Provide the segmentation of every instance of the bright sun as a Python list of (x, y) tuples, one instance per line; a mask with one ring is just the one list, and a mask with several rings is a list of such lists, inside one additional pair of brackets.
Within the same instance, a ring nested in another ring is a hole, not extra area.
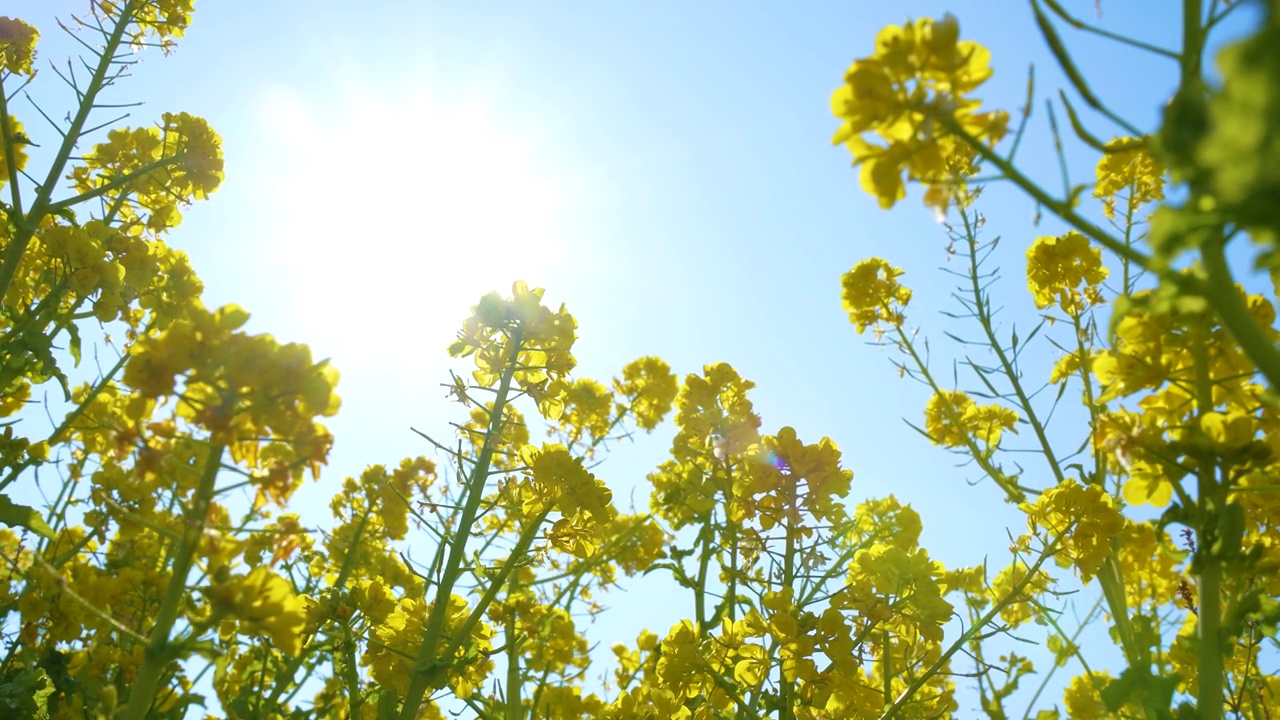
[(289, 289), (308, 329), (364, 345), (393, 342), (366, 350), (375, 358), (389, 350), (440, 353), (478, 297), (491, 290), (508, 293), (514, 279), (544, 286), (557, 254), (556, 218), (563, 194), (546, 174), (517, 128), (480, 105), (446, 105), (423, 93), (389, 97), (347, 97), (341, 106), (313, 107), (297, 94), (288, 91), (269, 94), (260, 115), (282, 161), (272, 182), (274, 206), (282, 210), (267, 251), (288, 278)]

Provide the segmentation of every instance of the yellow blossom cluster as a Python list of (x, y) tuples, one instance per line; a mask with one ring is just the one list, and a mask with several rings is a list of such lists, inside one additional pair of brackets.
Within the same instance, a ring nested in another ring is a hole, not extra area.
[(903, 310), (911, 300), (911, 291), (896, 280), (903, 274), (900, 269), (892, 266), (883, 259), (873, 258), (858, 263), (842, 277), (842, 298), (846, 312), (860, 334), (868, 327), (876, 326), (876, 332), (880, 332), (879, 324), (883, 323), (900, 328), (904, 320)]
[(971, 441), (979, 443), (983, 451), (997, 448), (1005, 431), (1017, 432), (1015, 427), (1019, 419), (1016, 411), (998, 404), (979, 405), (963, 391), (938, 391), (929, 401), (925, 410), (925, 429), (932, 441), (936, 444), (952, 448), (965, 448)]
[(224, 617), (221, 632), (223, 638), (230, 638), (245, 629), (265, 634), (276, 648), (290, 656), (297, 656), (302, 650), (302, 631), (306, 625), (309, 609), (315, 602), (304, 595), (297, 595), (291, 583), (265, 566), (258, 565), (246, 574), (221, 579), (205, 591), (215, 617)]
[(19, 19), (0, 16), (0, 68), (15, 75), (30, 75), (33, 71), (33, 64), (36, 54), (36, 46), (39, 36), (38, 29)]
[(929, 185), (924, 204), (941, 213), (955, 200), (962, 206), (969, 204), (964, 181), (976, 172), (976, 151), (948, 128), (951, 124), (993, 147), (1006, 133), (1008, 117), (1004, 111), (977, 112), (980, 102), (970, 96), (991, 76), (989, 50), (976, 42), (959, 40), (959, 23), (949, 14), (940, 20), (922, 19), (883, 29), (876, 38), (874, 55), (856, 60), (845, 73), (844, 83), (831, 97), (832, 112), (843, 122), (832, 141), (847, 146), (861, 170), (861, 185), (887, 209), (905, 196), (905, 179)]
[[(425, 636), (425, 623), (431, 611), (431, 603), (416, 598), (402, 598), (382, 620), (374, 625), (370, 634), (377, 642), (371, 642), (362, 660), (368, 667), (374, 681), (402, 695), (408, 687), (413, 663), (411, 658), (416, 656)], [(492, 649), (493, 629), (483, 621), (474, 623), (465, 638), (456, 634), (464, 628), (473, 609), (463, 597), (452, 595), (444, 601), (447, 605), (445, 616), (446, 629), (456, 649), (450, 659), (454, 661), (439, 682), (437, 689), (448, 687), (459, 698), (469, 698), (488, 677), (494, 665), (487, 652)]]
[(1102, 487), (1095, 485), (1083, 485), (1070, 479), (1044, 492), (1032, 503), (1026, 503), (1020, 508), (1026, 513), (1028, 525), (1032, 533), (1043, 531), (1050, 542), (1058, 542), (1060, 550), (1053, 556), (1061, 567), (1074, 566), (1082, 578), (1087, 580), (1096, 575), (1103, 562), (1111, 555), (1111, 541), (1120, 535), (1125, 528), (1125, 519), (1113, 499)]
[(105, 20), (113, 22), (125, 28), (130, 42), (136, 47), (156, 41), (164, 52), (169, 52), (175, 44), (175, 39), (183, 37), (191, 21), (194, 0), (93, 0), (93, 11)]
[(1114, 219), (1117, 199), (1122, 199), (1129, 207), (1129, 215), (1139, 206), (1164, 199), (1165, 170), (1163, 165), (1150, 151), (1145, 140), (1141, 141), (1134, 138), (1117, 138), (1107, 143), (1104, 154), (1097, 164), (1094, 196), (1102, 200), (1105, 214)]
[(505, 299), (496, 292), (484, 296), (464, 323), (456, 341), (449, 348), (449, 353), (456, 357), (474, 356), (477, 369), (472, 374), (480, 387), (491, 387), (508, 373), (522, 391), (533, 397), (545, 417), (556, 420), (564, 410), (564, 393), (569, 389), (565, 377), (577, 364), (571, 352), (576, 336), (576, 322), (562, 305), (557, 312), (542, 305), (543, 288), (531, 289), (521, 280), (513, 285), (511, 299)]
[(805, 515), (821, 522), (841, 523), (845, 518), (845, 511), (840, 502), (849, 492), (853, 473), (840, 467), (840, 453), (835, 443), (826, 437), (816, 444), (808, 445), (799, 440), (793, 427), (784, 427), (775, 435), (762, 437), (760, 444), (754, 448), (747, 472), (739, 478), (733, 489), (736, 509), (742, 509), (741, 520), (757, 516), (764, 530), (789, 521), (797, 522)]
[(107, 142), (98, 144), (86, 155), (84, 164), (76, 166), (69, 177), (82, 198), (102, 197), (116, 204), (121, 223), (133, 235), (145, 231), (155, 234), (177, 225), (181, 220), (180, 206), (192, 199), (204, 199), (217, 189), (223, 178), (223, 158), (220, 139), (204, 119), (185, 113), (165, 113), (158, 128), (120, 128), (109, 131)]
[[(1056, 303), (1067, 315), (1077, 316), (1087, 308), (1100, 303), (1102, 299), (1100, 286), (1109, 274), (1103, 264), (1100, 250), (1091, 244), (1086, 237), (1073, 230), (1061, 236), (1044, 236), (1037, 238), (1027, 250), (1027, 281), (1037, 307), (1042, 309)], [(1083, 291), (1078, 288), (1081, 284), (1085, 285)]]
[(628, 399), (638, 427), (652, 431), (663, 419), (670, 409), (678, 391), (677, 378), (665, 361), (653, 356), (646, 356), (631, 362), (623, 368), (621, 377), (613, 381), (614, 392)]

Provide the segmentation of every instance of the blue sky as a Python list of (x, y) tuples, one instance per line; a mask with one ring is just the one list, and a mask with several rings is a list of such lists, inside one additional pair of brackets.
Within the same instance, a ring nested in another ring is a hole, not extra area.
[[(1057, 190), (1042, 98), (1062, 85), (1024, 2), (778, 3), (451, 3), (384, 0), (271, 3), (223, 0), (198, 3), (194, 26), (170, 59), (152, 52), (111, 99), (147, 102), (128, 122), (150, 124), (161, 112), (183, 110), (205, 116), (224, 137), (227, 179), (211, 201), (192, 207), (171, 243), (187, 251), (205, 282), (208, 305), (237, 302), (253, 313), (250, 329), (309, 344), (342, 371), (343, 412), (331, 424), (339, 439), (325, 479), (296, 496), (297, 508), (321, 518), (341, 478), (370, 463), (430, 452), (409, 426), (444, 436), (464, 415), (439, 386), (454, 366), (444, 351), (470, 305), (484, 292), (523, 278), (577, 315), (579, 375), (605, 380), (635, 356), (658, 354), (682, 374), (725, 360), (758, 385), (752, 397), (769, 433), (790, 424), (809, 442), (830, 435), (855, 473), (853, 499), (893, 493), (922, 512), (925, 547), (950, 566), (1006, 557), (1008, 530), (1022, 532), (1017, 515), (996, 507), (1001, 493), (989, 483), (968, 487), (975, 475), (899, 421), (920, 422), (927, 393), (894, 373), (889, 353), (856, 336), (840, 306), (839, 277), (857, 261), (878, 254), (903, 267), (915, 293), (909, 320), (931, 337), (936, 370), (946, 378), (954, 352), (941, 333), (965, 330), (937, 313), (949, 307), (945, 232), (912, 194), (889, 213), (861, 192), (847, 152), (828, 143), (837, 124), (827, 102), (852, 58), (867, 53), (881, 26), (950, 11), (960, 19), (962, 36), (990, 46), (997, 73), (979, 95), (991, 106), (1016, 111), (1023, 103), (1028, 63), (1035, 63), (1040, 97), (1020, 161)], [(1140, 127), (1152, 128), (1177, 76), (1175, 64), (1063, 31), (1099, 94)], [(1035, 229), (1031, 203), (997, 185), (981, 201), (989, 236), (1001, 235), (1004, 280), (994, 288), (1006, 325), (1029, 329), (1037, 317), (1020, 277), (1025, 248), (1035, 236), (1063, 230), (1049, 218)], [(86, 8), (82, 0), (7, 0), (3, 13), (27, 19), (43, 32), (37, 97), (59, 118), (71, 99), (46, 67), (76, 50), (51, 20)], [(634, 444), (618, 443), (598, 473), (625, 499), (666, 452), (671, 424)], [(1103, 23), (1172, 48), (1178, 33), (1173, 3), (1103, 2)], [(611, 603), (626, 613), (653, 603), (636, 589)], [(1092, 177), (1092, 157), (1073, 156), (1073, 181)], [(34, 110), (14, 104), (34, 136), (41, 131)], [(1092, 1), (1063, 2), (1082, 17), (1095, 18)], [(1086, 114), (1097, 135), (1114, 134), (1102, 119)], [(678, 613), (646, 623), (664, 631)], [(636, 625), (605, 641), (635, 637)]]

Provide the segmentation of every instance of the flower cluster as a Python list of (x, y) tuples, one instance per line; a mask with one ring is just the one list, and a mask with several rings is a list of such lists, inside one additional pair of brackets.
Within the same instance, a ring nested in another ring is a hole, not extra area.
[(85, 197), (101, 196), (118, 203), (121, 222), (133, 235), (145, 231), (156, 234), (179, 224), (181, 217), (180, 207), (194, 199), (206, 199), (220, 184), (224, 174), (221, 140), (204, 119), (184, 113), (165, 113), (158, 128), (120, 128), (109, 131), (107, 142), (98, 144), (69, 175), (76, 190)]
[[(1109, 274), (1103, 264), (1100, 250), (1089, 243), (1086, 237), (1073, 230), (1061, 236), (1044, 236), (1037, 238), (1027, 250), (1027, 282), (1037, 307), (1043, 309), (1055, 303), (1068, 315), (1077, 316), (1086, 308), (1100, 303), (1102, 299), (1100, 286)], [(1083, 292), (1078, 288), (1084, 284)]]
[(194, 0), (93, 0), (93, 11), (105, 20), (126, 26), (130, 43), (137, 47), (157, 41), (162, 50), (167, 53), (173, 48), (176, 38), (182, 38), (190, 24)]
[(520, 389), (535, 399), (541, 412), (549, 419), (557, 419), (564, 410), (564, 395), (568, 388), (565, 377), (577, 364), (571, 352), (576, 336), (576, 322), (563, 306), (554, 312), (542, 304), (543, 288), (530, 289), (522, 280), (513, 285), (513, 296), (506, 300), (496, 292), (484, 296), (464, 323), (457, 340), (448, 348), (452, 356), (474, 356), (477, 369), (472, 374), (480, 387), (492, 387), (508, 372)]
[(637, 426), (646, 430), (653, 430), (663, 419), (670, 409), (678, 391), (677, 379), (666, 362), (657, 357), (647, 356), (628, 363), (623, 369), (621, 378), (616, 378), (613, 383), (615, 393), (628, 399)]
[(816, 444), (808, 445), (799, 440), (793, 427), (784, 427), (775, 436), (764, 436), (755, 448), (747, 471), (734, 486), (734, 497), (738, 507), (744, 508), (744, 520), (758, 514), (763, 529), (767, 530), (788, 520), (799, 522), (803, 513), (817, 521), (838, 524), (845, 520), (845, 510), (838, 501), (848, 495), (853, 473), (840, 467), (840, 453), (835, 443), (826, 437)]
[(832, 112), (843, 121), (832, 142), (847, 145), (860, 169), (863, 189), (877, 199), (881, 207), (889, 208), (905, 196), (905, 179), (929, 185), (924, 203), (942, 214), (954, 199), (963, 206), (969, 202), (964, 180), (976, 172), (977, 150), (952, 132), (956, 127), (978, 141), (993, 146), (1006, 132), (1008, 117), (1004, 111), (977, 112), (980, 102), (970, 97), (991, 75), (988, 50), (975, 42), (959, 40), (959, 24), (950, 14), (940, 20), (924, 19), (883, 29), (876, 38), (875, 54), (855, 61), (845, 74), (845, 82), (831, 97)]
[(1085, 581), (1096, 575), (1103, 562), (1111, 555), (1111, 541), (1125, 529), (1125, 521), (1111, 496), (1101, 487), (1096, 485), (1082, 485), (1070, 479), (1042, 493), (1033, 503), (1024, 504), (1021, 508), (1026, 514), (1028, 525), (1033, 534), (1042, 530), (1047, 534), (1049, 542), (1059, 542), (1061, 550), (1055, 554), (1055, 560), (1063, 567), (1074, 566)]
[(1127, 203), (1129, 215), (1139, 206), (1164, 199), (1165, 170), (1162, 163), (1151, 154), (1146, 142), (1131, 138), (1117, 138), (1106, 144), (1106, 152), (1097, 164), (1094, 196), (1102, 200), (1105, 214), (1114, 220), (1117, 198)]
[(999, 446), (1003, 432), (1008, 431), (1016, 432), (1015, 426), (1019, 419), (1016, 411), (998, 404), (978, 405), (963, 391), (940, 391), (929, 400), (925, 412), (925, 429), (932, 441), (936, 444), (952, 448), (966, 448), (972, 440), (978, 442), (985, 451)]
[(33, 64), (36, 54), (36, 46), (39, 35), (38, 29), (19, 19), (0, 16), (0, 68), (15, 75), (30, 75), (33, 71)]
[(904, 273), (881, 258), (872, 258), (860, 262), (842, 277), (842, 297), (845, 309), (858, 332), (862, 333), (869, 327), (875, 326), (877, 334), (881, 333), (880, 323), (900, 328), (905, 320), (903, 310), (911, 300), (911, 291), (896, 280)]
[[(326, 362), (314, 362), (306, 345), (280, 344), (268, 335), (250, 335), (236, 331), (248, 320), (248, 313), (234, 305), (211, 312), (198, 307), (160, 334), (140, 338), (124, 370), (123, 381), (148, 398), (179, 395), (179, 415), (211, 433), (214, 443), (230, 447), (235, 458), (256, 466), (270, 464), (269, 451), (276, 450), (263, 439), (291, 446), (298, 461), (287, 475), (297, 480), (306, 466), (318, 475), (318, 466), (325, 461), (333, 437), (313, 418), (334, 415), (340, 405), (336, 393), (337, 371)], [(292, 483), (271, 492), (271, 500), (282, 501), (292, 492)]]

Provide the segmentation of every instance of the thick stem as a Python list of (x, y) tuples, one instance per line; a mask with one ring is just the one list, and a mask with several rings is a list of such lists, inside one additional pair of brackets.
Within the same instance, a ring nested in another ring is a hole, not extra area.
[(1205, 563), (1198, 579), (1199, 590), (1198, 627), (1198, 660), (1197, 667), (1198, 687), (1197, 708), (1199, 717), (1205, 720), (1220, 720), (1223, 716), (1223, 665), (1222, 648), (1220, 643), (1221, 591), (1221, 563), (1210, 557)]
[(516, 646), (516, 634), (515, 630), (516, 620), (513, 606), (509, 611), (509, 615), (505, 628), (505, 640), (507, 648), (507, 671), (505, 716), (506, 720), (523, 720), (523, 709), (521, 697), (520, 666), (520, 655)]
[[(1225, 506), (1225, 489), (1219, 480), (1217, 464), (1202, 461), (1197, 473), (1197, 496), (1200, 507), (1201, 526), (1196, 550), (1199, 569), (1197, 630), (1198, 646), (1197, 670), (1198, 690), (1197, 703), (1199, 716), (1205, 720), (1221, 720), (1223, 713), (1223, 645), (1221, 641), (1221, 596), (1222, 562), (1214, 547), (1218, 534), (1218, 519)], [(1211, 359), (1208, 344), (1208, 333), (1203, 333), (1193, 345), (1195, 395), (1197, 415), (1196, 421), (1206, 413), (1213, 411), (1213, 380), (1209, 371)]]
[(128, 703), (120, 720), (143, 720), (147, 715), (165, 672), (173, 660), (171, 656), (170, 636), (187, 595), (186, 580), (193, 564), (197, 547), (206, 525), (209, 507), (214, 495), (215, 483), (225, 448), (221, 445), (213, 445), (210, 450), (192, 506), (187, 514), (185, 531), (171, 570), (172, 574), (159, 608), (155, 625), (151, 631), (145, 657), (129, 695)]
[(1221, 240), (1216, 239), (1202, 246), (1202, 264), (1207, 276), (1204, 283), (1203, 294), (1217, 314), (1223, 326), (1227, 328), (1241, 348), (1257, 366), (1273, 388), (1280, 389), (1280, 352), (1261, 326), (1255, 319), (1235, 285), (1234, 279), (1227, 264), (1224, 245)]
[(511, 339), (511, 352), (507, 366), (503, 371), (490, 413), (489, 423), (483, 447), (474, 467), (466, 489), (466, 502), (453, 537), (449, 544), (449, 553), (424, 634), (424, 640), (414, 667), (401, 711), (401, 720), (414, 720), (428, 688), (437, 662), (435, 652), (442, 635), (449, 598), (460, 575), (468, 540), (482, 500), (492, 461), (497, 438), (501, 432), (505, 409), (510, 395), (522, 343), (521, 336), (517, 332)]
[[(788, 497), (784, 507), (787, 514), (785, 546), (783, 587), (790, 590), (795, 580), (795, 571), (796, 537), (799, 531), (796, 525), (797, 504), (795, 482), (799, 482), (800, 478), (788, 477), (784, 481)], [(779, 720), (790, 720), (794, 717), (793, 706), (794, 683), (788, 678), (785, 664), (787, 659), (783, 659), (780, 669), (780, 703)]]
[(707, 630), (706, 623), (706, 582), (708, 574), (712, 550), (710, 546), (712, 533), (711, 526), (713, 519), (709, 514), (707, 523), (700, 533), (700, 540), (703, 546), (700, 553), (699, 570), (694, 591), (695, 597), (695, 613), (696, 631), (700, 639)]

